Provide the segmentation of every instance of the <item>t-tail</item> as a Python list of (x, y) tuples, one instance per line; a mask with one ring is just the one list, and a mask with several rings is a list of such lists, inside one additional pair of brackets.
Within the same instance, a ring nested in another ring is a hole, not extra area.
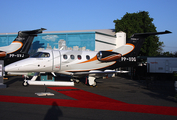
[(113, 50), (113, 52), (116, 52), (120, 54), (122, 58), (123, 57), (125, 57), (121, 59), (125, 59), (122, 61), (128, 61), (126, 60), (131, 61), (128, 57), (137, 57), (137, 55), (138, 55), (143, 44), (145, 40), (145, 38), (149, 37), (148, 36), (154, 35), (167, 34), (172, 32), (165, 30), (167, 31), (162, 32), (158, 32), (144, 33), (137, 33), (133, 34), (129, 40), (128, 40), (126, 44), (118, 48)]
[(33, 40), (35, 36), (36, 38), (37, 34), (42, 33), (43, 30), (47, 30), (44, 28), (42, 28), (40, 29), (28, 31), (19, 31), (18, 34), (17, 38), (14, 40), (14, 42), (17, 41), (22, 43), (24, 45), (21, 47), (22, 48), (18, 50), (18, 52), (23, 53), (28, 53), (29, 50), (33, 41)]
[[(129, 40), (128, 40), (126, 44), (119, 47), (115, 49), (107, 51), (99, 51), (97, 54), (97, 59), (102, 62), (109, 62), (113, 61), (126, 62), (127, 65), (127, 62), (136, 62), (136, 58), (139, 53), (142, 46), (144, 42), (146, 37), (153, 35), (167, 34), (172, 32), (166, 30), (165, 32), (159, 32), (143, 33), (137, 33), (133, 34)], [(122, 66), (124, 66), (123, 64), (122, 62)]]
[(28, 52), (30, 48), (33, 41), (34, 37), (38, 36), (36, 35), (43, 32), (43, 30), (47, 30), (44, 28), (39, 29), (26, 31), (20, 31), (19, 30), (18, 35), (14, 41), (8, 46), (0, 47), (0, 51), (3, 53), (5, 53), (3, 58), (4, 60), (5, 65), (9, 64), (16, 61), (29, 57), (29, 56)]
[(156, 35), (167, 34), (172, 33), (172, 32), (165, 30), (167, 31), (161, 32), (157, 32), (143, 33), (137, 33), (133, 34), (129, 40), (128, 39), (127, 44), (131, 44), (129, 45), (133, 44), (134, 45), (134, 49), (129, 53), (126, 55), (124, 56), (137, 56), (139, 54), (141, 47), (142, 47), (145, 40), (145, 38), (149, 37), (147, 36)]

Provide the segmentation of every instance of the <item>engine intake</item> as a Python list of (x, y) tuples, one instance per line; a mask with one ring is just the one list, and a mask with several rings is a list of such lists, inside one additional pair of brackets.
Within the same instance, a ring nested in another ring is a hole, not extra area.
[(107, 51), (99, 51), (97, 54), (97, 59), (100, 61), (105, 62), (116, 61), (116, 60), (121, 58), (122, 55), (119, 53)]

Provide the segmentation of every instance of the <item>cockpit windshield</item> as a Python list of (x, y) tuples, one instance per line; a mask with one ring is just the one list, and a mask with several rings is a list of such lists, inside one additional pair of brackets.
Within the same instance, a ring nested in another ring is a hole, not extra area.
[(39, 52), (35, 53), (35, 54), (30, 57), (32, 58), (43, 58), (50, 57), (50, 54), (45, 52)]

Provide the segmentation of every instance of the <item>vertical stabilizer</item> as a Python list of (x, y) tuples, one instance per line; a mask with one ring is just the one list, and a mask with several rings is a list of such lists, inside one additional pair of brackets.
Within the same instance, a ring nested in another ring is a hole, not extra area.
[(18, 34), (17, 38), (13, 41), (16, 41), (21, 42), (23, 44), (22, 48), (18, 50), (20, 53), (28, 53), (29, 50), (35, 36), (37, 36), (37, 34), (42, 33), (43, 30), (47, 30), (43, 28), (39, 29), (30, 31), (19, 31)]
[(126, 44), (120, 47), (117, 47), (119, 48), (113, 50), (113, 52), (115, 52), (119, 53), (123, 56), (129, 57), (127, 56), (132, 56), (136, 57), (139, 53), (142, 46), (144, 42), (146, 37), (153, 35), (167, 34), (172, 32), (165, 30), (167, 31), (162, 32), (158, 32), (146, 33), (137, 33), (133, 34), (129, 40), (128, 40)]
[(44, 32), (42, 31), (47, 29), (42, 28), (40, 29), (28, 31), (19, 31), (17, 36), (15, 40), (8, 46), (0, 47), (0, 59), (4, 60), (5, 65), (9, 64), (16, 61), (29, 57), (29, 56), (28, 52), (35, 36), (37, 36), (37, 34)]

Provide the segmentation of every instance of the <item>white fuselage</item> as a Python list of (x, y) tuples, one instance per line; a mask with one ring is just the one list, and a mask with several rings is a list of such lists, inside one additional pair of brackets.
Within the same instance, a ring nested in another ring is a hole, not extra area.
[(102, 62), (98, 60), (96, 54), (99, 52), (91, 51), (79, 51), (61, 50), (43, 50), (45, 51), (41, 51), (41, 54), (13, 63), (5, 67), (5, 71), (8, 72), (52, 72), (70, 75), (72, 75), (73, 72), (81, 72), (94, 70), (98, 70), (112, 65), (116, 63), (116, 61), (108, 62)]

